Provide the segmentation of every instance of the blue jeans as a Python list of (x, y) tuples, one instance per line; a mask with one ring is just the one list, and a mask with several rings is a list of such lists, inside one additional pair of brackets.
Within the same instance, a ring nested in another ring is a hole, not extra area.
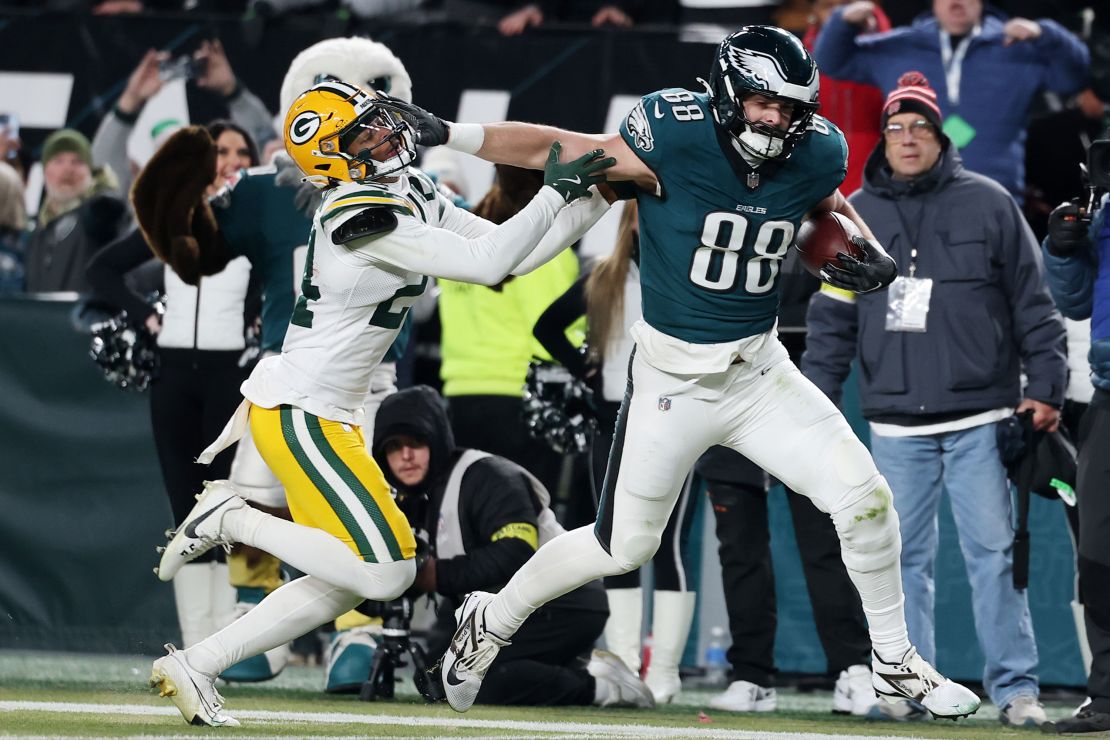
[(872, 453), (878, 468), (890, 484), (900, 522), (902, 542), (901, 565), (909, 638), (923, 658), (935, 664), (934, 569), (938, 544), (938, 509), (942, 490), (947, 490), (972, 591), (973, 611), (979, 643), (986, 658), (983, 683), (992, 701), (1002, 709), (1019, 695), (1039, 695), (1036, 671), (1038, 656), (1026, 593), (1012, 586), (1012, 532), (1010, 488), (998, 454), (995, 422), (970, 429), (927, 436), (897, 437), (871, 436)]

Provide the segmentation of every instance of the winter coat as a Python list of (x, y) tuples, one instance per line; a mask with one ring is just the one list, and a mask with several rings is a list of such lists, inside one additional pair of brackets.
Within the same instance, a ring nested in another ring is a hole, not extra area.
[[(899, 276), (909, 275), (912, 246), (917, 248), (915, 277), (933, 280), (925, 332), (887, 331), (888, 289), (860, 296), (824, 287), (811, 301), (807, 317), (808, 335), (802, 371), (833, 400), (838, 400), (853, 357), (858, 360), (861, 403), (864, 417), (965, 415), (1015, 405), (1024, 397), (1059, 406), (1063, 402), (1066, 383), (1065, 328), (1046, 287), (1040, 251), (1016, 203), (996, 182), (964, 170), (954, 146), (945, 138), (942, 155), (931, 171), (910, 182), (893, 180), (882, 143), (873, 152), (865, 171), (865, 186), (849, 199), (899, 265)], [(1024, 394), (1020, 384), (1023, 369), (1029, 379)]]
[(948, 91), (942, 55), (939, 24), (932, 16), (919, 16), (912, 25), (877, 34), (860, 34), (858, 27), (843, 20), (843, 8), (835, 10), (817, 38), (813, 53), (822, 73), (837, 78), (876, 85), (886, 95), (896, 88), (899, 76), (913, 69), (926, 75), (935, 91), (944, 119), (958, 113), (975, 131), (974, 137), (960, 151), (967, 168), (1000, 182), (1014, 197), (1021, 199), (1024, 186), (1024, 150), (1026, 117), (1036, 94), (1046, 89), (1064, 95), (1074, 94), (1087, 85), (1089, 51), (1080, 40), (1053, 20), (1037, 19), (1043, 33), (1037, 39), (1005, 45), (1002, 18), (986, 14), (981, 21), (981, 32), (970, 39), (956, 90)]

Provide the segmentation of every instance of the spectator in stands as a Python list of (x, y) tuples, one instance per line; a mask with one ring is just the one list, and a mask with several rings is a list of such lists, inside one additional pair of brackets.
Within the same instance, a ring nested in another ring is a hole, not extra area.
[[(558, 362), (594, 389), (600, 428), (590, 441), (591, 470), (596, 501), (600, 499), (619, 408), (627, 386), (627, 370), (634, 343), (629, 332), (633, 324), (641, 318), (637, 206), (634, 200), (623, 207), (615, 250), (579, 279), (544, 311), (532, 330), (536, 338)], [(681, 689), (679, 666), (685, 648), (696, 603), (696, 593), (690, 589), (684, 559), (685, 545), (696, 507), (691, 504), (691, 482), (688, 478), (662, 536), (662, 544), (653, 558), (652, 643), (650, 663), (645, 678), (657, 704), (669, 703)], [(632, 671), (640, 671), (643, 594), (639, 570), (604, 578), (610, 613), (605, 629), (606, 644)], [(584, 316), (588, 316), (588, 359), (568, 340), (566, 332)]]
[[(821, 114), (837, 125), (843, 133), (848, 146), (848, 164), (845, 178), (840, 187), (842, 192), (850, 194), (859, 188), (862, 182), (863, 170), (867, 157), (881, 137), (878, 124), (883, 102), (883, 93), (874, 85), (835, 79), (822, 70), (821, 83)], [(804, 45), (812, 52), (819, 32), (835, 8), (845, 4), (845, 0), (817, 0), (813, 5), (808, 27), (803, 38)], [(890, 23), (882, 9), (875, 5), (872, 18), (877, 32), (890, 31)]]
[(121, 233), (126, 222), (126, 207), (117, 190), (118, 184), (109, 167), (94, 168), (90, 142), (81, 132), (71, 129), (61, 129), (50, 135), (44, 142), (42, 160), (44, 166), (45, 196), (26, 247), (26, 288), (27, 292), (88, 291), (85, 267), (90, 257), (103, 246)]
[[(413, 582), (416, 591), (441, 594), (451, 605), (439, 610), (440, 617), (429, 638), (431, 655), (439, 655), (455, 632), (454, 610), (468, 592), (497, 589), (541, 546), (562, 531), (549, 507), (550, 495), (530, 473), (507, 459), (478, 450), (456, 446), (440, 395), (425, 385), (400, 391), (383, 401), (374, 427), (373, 456), (398, 494), (398, 504), (420, 538), (426, 538), (430, 553)], [(574, 590), (542, 607), (530, 622), (496, 658), (477, 698), (482, 704), (550, 705), (653, 706), (650, 690), (616, 656), (596, 650), (588, 664), (582, 658), (589, 655), (608, 617), (605, 594), (597, 580)]]
[[(530, 360), (534, 356), (550, 358), (531, 332), (541, 313), (574, 282), (578, 272), (577, 256), (567, 249), (547, 264), (524, 276), (512, 277), (492, 287), (440, 279), (439, 309), (442, 328), (441, 344), (443, 392), (448, 401), (453, 432), (459, 445), (480, 449), (508, 458), (535, 474), (549, 490), (556, 491), (561, 473), (561, 457), (530, 434), (524, 422), (522, 392)], [(503, 223), (523, 207), (542, 185), (541, 172), (497, 165), (495, 184), (474, 209), (475, 214), (496, 224)]]
[[(151, 49), (146, 52), (130, 76), (123, 92), (111, 110), (102, 120), (93, 138), (92, 147), (94, 161), (108, 163), (119, 179), (121, 192), (127, 192), (140, 164), (131, 163), (128, 154), (127, 143), (134, 126), (147, 102), (159, 92), (165, 83), (160, 72), (160, 65), (169, 59), (169, 54)], [(211, 90), (225, 101), (233, 118), (248, 135), (247, 141), (256, 148), (276, 139), (269, 114), (263, 103), (236, 80), (219, 41), (203, 41), (195, 57), (202, 60), (202, 73), (195, 79), (198, 87)], [(259, 161), (259, 156), (253, 155), (254, 161)]]
[[(867, 162), (864, 187), (849, 199), (899, 264), (900, 277), (886, 290), (855, 296), (824, 285), (810, 302), (808, 347), (803, 357), (803, 372), (832, 399), (838, 400), (853, 357), (859, 360), (861, 409), (871, 424), (872, 455), (893, 492), (902, 538), (901, 564), (909, 635), (925, 660), (935, 660), (933, 572), (937, 553), (937, 513), (942, 490), (948, 493), (970, 581), (977, 634), (986, 659), (983, 682), (1005, 725), (1038, 725), (1048, 721), (1038, 700), (1037, 651), (1026, 593), (1012, 587), (1013, 556), (1010, 491), (996, 441), (996, 425), (1015, 410), (1032, 410), (1036, 429), (1055, 430), (1066, 383), (1063, 324), (1049, 297), (1038, 249), (1016, 203), (995, 181), (964, 171), (954, 143), (942, 131), (937, 96), (921, 73), (909, 72), (887, 98), (882, 115), (884, 137)], [(1020, 385), (1022, 370), (1029, 377), (1024, 393)]]
[(1024, 146), (1026, 118), (1035, 94), (1046, 89), (1065, 95), (1076, 94), (1086, 83), (1088, 52), (1080, 40), (1053, 20), (1004, 19), (984, 12), (981, 0), (933, 0), (933, 17), (921, 17), (910, 26), (872, 35), (876, 7), (868, 0), (858, 0), (835, 10), (817, 38), (814, 55), (823, 73), (835, 78), (877, 85), (886, 95), (896, 88), (899, 77), (908, 70), (919, 70), (931, 80), (940, 81), (938, 100), (944, 133), (957, 146), (968, 170), (994, 178), (1019, 200), (1024, 190)]
[(1080, 735), (1110, 732), (1110, 589), (1105, 588), (1110, 576), (1110, 508), (1110, 478), (1105, 460), (1110, 438), (1110, 294), (1106, 278), (1110, 264), (1110, 221), (1106, 217), (1110, 207), (1105, 200), (1089, 225), (1078, 218), (1080, 212), (1074, 203), (1065, 203), (1055, 209), (1049, 217), (1048, 236), (1043, 246), (1049, 285), (1058, 306), (1067, 317), (1076, 320), (1091, 318), (1090, 371), (1095, 391), (1089, 407), (1080, 422), (1077, 491), (1079, 520), (1078, 565), (1080, 585), (1085, 611), (1085, 624), (1092, 660), (1087, 686), (1088, 699), (1074, 717), (1057, 720), (1050, 729), (1057, 734)]
[(26, 224), (23, 183), (18, 172), (5, 162), (0, 162), (0, 295), (9, 295), (21, 293), (24, 289), (24, 243)]

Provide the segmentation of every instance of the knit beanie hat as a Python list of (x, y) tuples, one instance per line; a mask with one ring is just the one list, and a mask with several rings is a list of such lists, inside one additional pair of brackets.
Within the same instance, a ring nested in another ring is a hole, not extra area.
[(44, 142), (41, 160), (44, 165), (58, 154), (65, 152), (75, 152), (88, 166), (92, 167), (91, 143), (81, 132), (74, 129), (60, 129), (51, 134)]
[(890, 117), (902, 113), (919, 113), (940, 133), (942, 129), (940, 108), (937, 102), (936, 92), (931, 88), (927, 79), (922, 73), (915, 71), (905, 72), (898, 80), (897, 87), (887, 97), (884, 103), (881, 119), (881, 127), (885, 128)]

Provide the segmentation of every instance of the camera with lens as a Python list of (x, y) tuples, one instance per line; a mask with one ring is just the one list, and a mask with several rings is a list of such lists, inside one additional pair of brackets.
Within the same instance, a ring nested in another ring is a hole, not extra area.
[(1083, 183), (1087, 191), (1087, 202), (1083, 209), (1082, 221), (1090, 222), (1100, 203), (1103, 196), (1110, 191), (1110, 139), (1101, 139), (1092, 142), (1089, 147), (1086, 165), (1081, 165)]

